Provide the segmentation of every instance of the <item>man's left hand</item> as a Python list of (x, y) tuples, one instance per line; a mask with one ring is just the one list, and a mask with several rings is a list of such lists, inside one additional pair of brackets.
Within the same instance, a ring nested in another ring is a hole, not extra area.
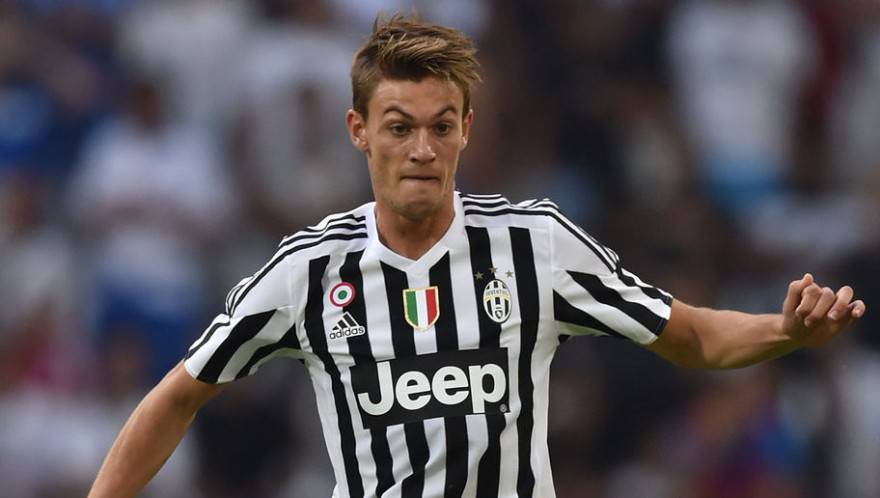
[(862, 300), (853, 301), (854, 291), (850, 286), (843, 286), (836, 293), (830, 287), (822, 287), (815, 283), (812, 275), (807, 272), (802, 279), (791, 282), (783, 306), (783, 333), (805, 346), (813, 347), (825, 344), (857, 319), (864, 315), (866, 307)]

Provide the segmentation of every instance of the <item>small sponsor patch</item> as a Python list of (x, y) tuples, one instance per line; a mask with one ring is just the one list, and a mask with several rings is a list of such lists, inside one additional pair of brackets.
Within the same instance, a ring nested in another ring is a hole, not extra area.
[(340, 282), (333, 287), (330, 292), (330, 302), (335, 306), (340, 307), (344, 307), (352, 302), (356, 294), (354, 286), (347, 282)]
[(329, 336), (330, 339), (343, 339), (363, 335), (366, 331), (364, 327), (357, 323), (353, 316), (346, 311), (343, 316), (333, 328)]

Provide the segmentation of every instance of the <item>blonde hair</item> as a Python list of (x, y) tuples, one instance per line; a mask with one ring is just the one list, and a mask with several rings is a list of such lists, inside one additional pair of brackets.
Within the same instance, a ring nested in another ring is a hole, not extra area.
[(351, 72), (353, 109), (367, 119), (367, 105), (381, 79), (421, 81), (424, 77), (435, 77), (453, 82), (461, 89), (464, 97), (462, 117), (470, 110), (470, 95), (472, 85), (481, 80), (478, 71), (479, 64), (475, 58), (476, 49), (472, 41), (461, 31), (444, 26), (422, 22), (417, 16), (406, 17), (400, 14), (396, 14), (386, 20), (380, 15), (375, 20), (372, 33), (354, 55)]

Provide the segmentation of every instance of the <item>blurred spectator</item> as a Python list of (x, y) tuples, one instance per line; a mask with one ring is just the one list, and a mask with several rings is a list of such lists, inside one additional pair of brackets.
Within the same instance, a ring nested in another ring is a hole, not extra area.
[[(838, 496), (850, 498), (872, 498), (880, 495), (880, 392), (877, 388), (877, 380), (880, 376), (880, 349), (859, 349), (850, 344), (840, 355), (834, 367), (835, 386), (840, 404), (839, 418), (834, 422), (834, 432), (835, 438), (830, 458), (834, 477), (831, 496)], [(876, 336), (878, 328), (870, 328), (860, 332)]]
[(0, 51), (0, 170), (6, 165), (26, 165), (49, 175), (45, 178), (55, 184), (65, 180), (70, 168), (75, 162), (83, 138), (98, 121), (106, 109), (113, 72), (109, 52), (113, 49), (108, 26), (96, 13), (80, 5), (46, 11), (38, 22), (27, 23), (14, 11), (7, 16), (0, 15)]
[[(490, 10), (488, 0), (329, 0), (328, 4), (338, 13), (342, 31), (353, 33), (367, 33), (378, 12), (388, 13), (417, 11), (421, 17), (432, 22), (448, 25), (461, 30), (476, 40), (480, 40), (490, 21)], [(282, 2), (289, 0), (271, 0)]]
[(73, 216), (86, 240), (90, 251), (90, 268), (94, 285), (98, 339), (102, 342), (119, 333), (132, 333), (142, 336), (151, 360), (149, 370), (151, 380), (156, 381), (179, 360), (194, 336), (203, 326), (203, 302), (206, 284), (206, 259), (211, 243), (219, 240), (232, 215), (233, 200), (218, 145), (202, 130), (175, 122), (166, 114), (158, 81), (149, 77), (132, 78), (126, 90), (123, 112), (89, 140), (70, 193)]
[(833, 97), (829, 129), (829, 156), (834, 168), (833, 182), (848, 191), (854, 191), (870, 196), (877, 196), (876, 185), (872, 180), (880, 169), (880, 141), (877, 134), (880, 129), (880, 100), (876, 91), (880, 83), (880, 6), (875, 2), (851, 1), (845, 3), (849, 8), (848, 25), (846, 42), (851, 46), (846, 63), (846, 71), (838, 91)]
[(671, 22), (669, 48), (677, 90), (677, 96), (685, 131), (695, 154), (702, 182), (713, 200), (733, 215), (737, 215), (752, 202), (780, 192), (791, 167), (793, 125), (799, 114), (801, 97), (813, 67), (814, 41), (798, 7), (788, 0), (709, 0), (682, 2)]
[[(51, 393), (32, 389), (16, 391), (0, 398), (0, 425), (2, 432), (0, 439), (0, 480), (3, 484), (3, 498), (65, 497), (86, 495), (94, 475), (120, 428), (144, 393), (143, 382), (147, 375), (142, 343), (117, 336), (103, 346), (99, 361), (94, 361), (89, 365), (96, 380), (93, 389), (77, 393)], [(193, 437), (187, 436), (142, 494), (146, 498), (185, 498), (194, 496), (194, 458)]]
[(167, 74), (168, 110), (171, 118), (222, 131), (229, 125), (232, 116), (236, 78), (242, 69), (242, 48), (252, 28), (252, 14), (250, 2), (238, 0), (151, 0), (138, 2), (121, 23), (119, 44), (121, 55), (127, 64), (155, 74)]
[(818, 132), (807, 130), (797, 142), (796, 166), (791, 172), (787, 192), (754, 204), (749, 208), (750, 220), (742, 228), (754, 248), (773, 260), (780, 279), (784, 280), (798, 273), (799, 269), (807, 268), (816, 273), (828, 273), (838, 265), (840, 260), (866, 246), (879, 235), (880, 225), (871, 222), (877, 217), (876, 207), (866, 197), (838, 188), (834, 179), (837, 169), (831, 169)]
[(48, 141), (52, 125), (53, 105), (48, 91), (40, 83), (33, 70), (32, 61), (38, 54), (32, 49), (37, 34), (26, 22), (8, 7), (0, 6), (0, 170), (15, 167), (39, 168), (44, 163), (42, 153), (45, 145)]
[(349, 71), (354, 48), (333, 24), (332, 13), (324, 2), (266, 1), (266, 23), (245, 46), (242, 83), (236, 109), (238, 119), (234, 144), (237, 181), (253, 221), (276, 242), (279, 234), (289, 233), (316, 222), (329, 212), (349, 209), (369, 198), (367, 167), (350, 142), (344, 124), (345, 111), (351, 106)]
[(621, 130), (622, 165), (624, 169), (623, 186), (627, 200), (635, 205), (658, 209), (667, 206), (692, 187), (692, 166), (678, 123), (675, 119), (669, 104), (669, 97), (664, 87), (644, 81), (623, 81), (618, 87), (618, 106), (617, 116)]
[(805, 469), (806, 459), (805, 449), (793, 435), (779, 415), (776, 396), (779, 383), (778, 370), (773, 366), (766, 365), (737, 372), (714, 373), (704, 377), (706, 382), (686, 406), (679, 418), (673, 419), (671, 427), (666, 427), (662, 451), (667, 474), (681, 478), (680, 496), (691, 498), (791, 498), (808, 496), (805, 482), (799, 479)]
[(33, 388), (64, 392), (72, 390), (82, 380), (78, 375), (87, 351), (78, 344), (75, 310), (78, 304), (76, 288), (77, 281), (73, 251), (62, 227), (50, 222), (46, 217), (50, 191), (44, 179), (31, 171), (21, 170), (0, 172), (0, 298), (0, 347), (0, 391)]

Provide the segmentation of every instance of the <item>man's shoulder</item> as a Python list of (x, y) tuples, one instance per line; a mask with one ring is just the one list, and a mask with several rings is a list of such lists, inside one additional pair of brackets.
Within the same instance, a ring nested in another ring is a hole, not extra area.
[(306, 227), (290, 235), (284, 237), (279, 244), (278, 251), (286, 256), (295, 253), (333, 252), (348, 246), (363, 246), (368, 236), (367, 217), (373, 205), (371, 201), (348, 211), (329, 214), (317, 223)]
[(461, 194), (460, 197), (467, 225), (490, 226), (521, 226), (531, 228), (542, 228), (547, 226), (548, 221), (554, 219), (559, 220), (564, 217), (557, 204), (546, 198), (530, 199), (518, 202), (512, 201), (500, 194)]

